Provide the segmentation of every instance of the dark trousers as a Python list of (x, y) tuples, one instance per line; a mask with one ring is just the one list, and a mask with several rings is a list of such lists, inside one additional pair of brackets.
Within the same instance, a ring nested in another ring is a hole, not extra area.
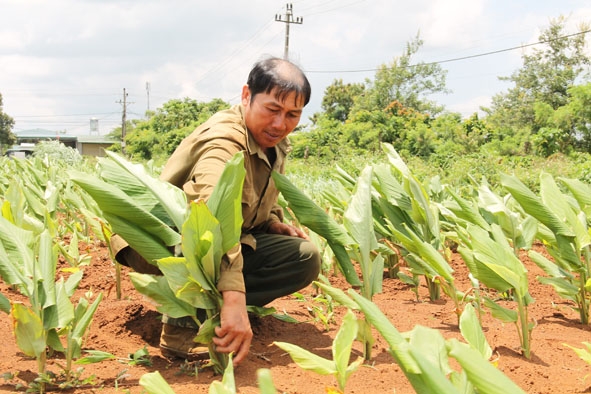
[(275, 299), (290, 294), (305, 287), (318, 277), (321, 261), (318, 249), (309, 241), (300, 238), (282, 235), (261, 233), (263, 234), (254, 234), (256, 241), (256, 251), (246, 245), (242, 244), (242, 253), (244, 261), (243, 273), (246, 289), (246, 300), (248, 305), (264, 306)]

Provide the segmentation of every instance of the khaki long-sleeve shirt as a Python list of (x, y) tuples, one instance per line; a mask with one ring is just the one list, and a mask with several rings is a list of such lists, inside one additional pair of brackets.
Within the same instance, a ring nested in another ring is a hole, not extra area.
[[(181, 142), (166, 164), (160, 178), (171, 183), (184, 190), (189, 200), (208, 199), (220, 177), (227, 161), (240, 151), (244, 152), (246, 174), (243, 187), (242, 202), (243, 221), (241, 242), (256, 249), (255, 238), (249, 233), (258, 232), (266, 232), (271, 223), (283, 220), (283, 212), (281, 207), (277, 205), (278, 192), (271, 177), (271, 170), (284, 173), (285, 159), (290, 149), (289, 141), (285, 139), (276, 146), (276, 159), (271, 164), (267, 156), (247, 130), (244, 120), (244, 110), (242, 105), (236, 105), (229, 109), (216, 113)], [(222, 263), (220, 279), (217, 286), (219, 291), (231, 290), (245, 291), (242, 272), (243, 262), (240, 243), (225, 255)]]

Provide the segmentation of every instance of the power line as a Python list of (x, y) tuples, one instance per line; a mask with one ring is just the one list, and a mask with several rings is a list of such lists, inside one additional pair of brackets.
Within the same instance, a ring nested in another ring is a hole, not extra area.
[[(563, 39), (585, 34), (591, 32), (591, 29), (588, 30), (563, 36), (550, 40), (544, 40), (533, 43), (492, 51), (478, 54), (436, 61), (425, 63), (421, 63), (421, 65), (429, 65), (446, 63), (470, 59), (487, 56), (504, 52), (507, 52), (528, 47), (544, 44)], [(327, 70), (306, 70), (307, 73), (349, 73), (372, 72), (378, 71), (378, 68), (373, 68), (371, 69), (345, 70), (335, 70), (331, 71)], [(417, 64), (407, 65), (406, 68), (416, 67)]]

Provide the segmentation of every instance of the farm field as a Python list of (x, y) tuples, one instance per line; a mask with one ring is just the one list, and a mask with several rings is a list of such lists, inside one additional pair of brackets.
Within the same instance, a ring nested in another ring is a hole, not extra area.
[[(98, 242), (91, 245), (80, 244), (81, 252), (93, 256), (90, 264), (84, 268), (84, 276), (77, 290), (77, 296), (92, 291), (95, 295), (102, 291), (104, 295), (94, 318), (83, 348), (105, 351), (114, 354), (119, 359), (84, 365), (80, 380), (94, 375), (94, 382), (67, 393), (142, 393), (139, 378), (145, 373), (159, 371), (176, 393), (207, 393), (211, 382), (222, 379), (206, 368), (202, 370), (198, 365), (162, 358), (158, 348), (160, 329), (159, 314), (151, 302), (136, 291), (130, 283), (126, 266), (122, 270), (122, 298), (117, 300), (115, 288), (115, 267), (104, 244)], [(484, 334), (493, 349), (497, 367), (527, 393), (591, 393), (591, 382), (587, 377), (591, 371), (591, 366), (562, 344), (583, 348), (582, 342), (589, 341), (591, 328), (580, 323), (578, 313), (571, 309), (572, 305), (560, 298), (550, 286), (540, 284), (535, 278), (543, 272), (522, 253), (521, 259), (528, 270), (529, 290), (535, 301), (529, 308), (530, 317), (538, 323), (532, 333), (531, 361), (520, 355), (518, 332), (513, 324), (505, 324), (486, 313), (483, 319)], [(328, 328), (309, 313), (307, 308), (312, 306), (315, 289), (311, 286), (302, 291), (304, 299), (291, 296), (276, 300), (272, 305), (280, 312), (285, 312), (300, 322), (296, 324), (281, 321), (273, 317), (253, 318), (254, 339), (249, 357), (234, 371), (237, 393), (258, 393), (257, 370), (264, 368), (269, 369), (278, 393), (324, 393), (326, 387), (336, 387), (336, 379), (331, 376), (323, 376), (299, 368), (284, 351), (273, 345), (273, 341), (293, 343), (326, 358), (331, 358), (331, 345), (345, 311), (344, 307), (334, 305), (334, 317)], [(418, 299), (410, 286), (384, 276), (383, 293), (375, 295), (373, 300), (399, 331), (404, 332), (418, 325), (436, 328), (446, 338), (460, 338), (454, 304), (444, 295), (440, 301), (430, 302), (426, 286), (421, 283)], [(345, 393), (411, 393), (415, 392), (390, 354), (384, 340), (376, 333), (371, 362), (367, 362), (349, 377)], [(0, 392), (17, 392), (17, 386), (32, 381), (36, 376), (36, 361), (26, 356), (17, 348), (9, 316), (3, 313), (0, 317), (0, 329), (4, 337), (0, 355)], [(459, 255), (454, 254), (451, 262), (459, 291), (467, 291), (470, 287), (467, 270)], [(152, 365), (131, 365), (124, 359), (145, 346)], [(52, 356), (48, 361), (48, 370), (59, 374), (61, 360)], [(349, 287), (342, 276), (328, 277), (333, 286), (343, 289)], [(0, 282), (0, 291), (15, 300), (20, 296)], [(352, 359), (362, 355), (362, 345), (355, 341)], [(17, 376), (7, 381), (7, 372)], [(541, 251), (540, 245), (534, 245), (534, 249)]]

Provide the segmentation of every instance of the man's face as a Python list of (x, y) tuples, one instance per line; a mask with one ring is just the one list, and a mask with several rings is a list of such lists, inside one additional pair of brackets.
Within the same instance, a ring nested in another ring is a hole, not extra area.
[(245, 85), (242, 92), (242, 101), (245, 111), (245, 122), (248, 129), (260, 147), (265, 150), (275, 146), (289, 134), (298, 125), (304, 106), (304, 100), (301, 96), (297, 101), (295, 92), (290, 92), (283, 101), (278, 100), (275, 96), (274, 90), (269, 93), (259, 93), (252, 99), (249, 88)]

